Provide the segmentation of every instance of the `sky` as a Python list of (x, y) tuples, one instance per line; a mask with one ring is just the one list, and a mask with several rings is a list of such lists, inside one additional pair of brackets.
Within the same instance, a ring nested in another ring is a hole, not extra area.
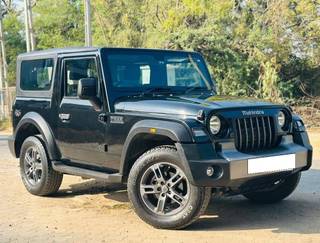
[(20, 8), (23, 8), (24, 2), (23, 0), (13, 0), (13, 3)]

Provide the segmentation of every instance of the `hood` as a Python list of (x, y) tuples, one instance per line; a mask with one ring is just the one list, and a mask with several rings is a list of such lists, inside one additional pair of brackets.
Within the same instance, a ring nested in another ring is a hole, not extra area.
[(279, 107), (281, 105), (259, 99), (249, 98), (245, 98), (226, 96), (181, 95), (172, 95), (168, 96), (160, 95), (158, 96), (145, 96), (129, 97), (115, 103), (115, 111), (120, 112), (133, 112), (159, 114), (191, 116), (195, 116), (199, 110), (241, 109), (264, 108), (272, 108)]

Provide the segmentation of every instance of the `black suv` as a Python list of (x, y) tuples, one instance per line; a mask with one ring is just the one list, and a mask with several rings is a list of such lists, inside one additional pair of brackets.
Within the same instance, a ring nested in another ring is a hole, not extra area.
[(20, 161), (22, 181), (29, 192), (41, 196), (53, 194), (58, 191), (64, 174), (101, 179), (109, 183), (127, 183), (129, 198), (135, 211), (144, 221), (158, 228), (176, 229), (185, 227), (193, 222), (205, 211), (212, 193), (223, 195), (242, 194), (250, 200), (261, 203), (278, 202), (291, 194), (298, 184), (301, 172), (310, 168), (312, 161), (312, 149), (302, 120), (286, 106), (259, 100), (217, 96), (214, 85), (202, 56), (195, 52), (143, 49), (103, 48), (70, 48), (31, 52), (18, 56), (17, 79), (17, 95), (13, 110), (13, 120), (14, 133), (9, 143), (11, 151)]

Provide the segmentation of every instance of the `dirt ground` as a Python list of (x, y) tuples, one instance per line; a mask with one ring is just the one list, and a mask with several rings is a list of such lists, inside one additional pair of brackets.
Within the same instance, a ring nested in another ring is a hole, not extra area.
[[(0, 242), (156, 242), (251, 242), (320, 242), (320, 160), (315, 160), (311, 170), (304, 173), (300, 184), (294, 194), (280, 204), (263, 206), (252, 204), (240, 196), (229, 198), (213, 198), (207, 211), (196, 223), (184, 230), (177, 231), (159, 230), (153, 228), (144, 223), (135, 215), (128, 202), (126, 190), (123, 186), (111, 186), (95, 180), (83, 180), (79, 177), (65, 176), (59, 193), (53, 197), (38, 197), (30, 195), (23, 187), (19, 174), (18, 161), (11, 156), (8, 150), (6, 141), (0, 141), (0, 191), (1, 195), (0, 208)], [(316, 150), (320, 149), (320, 131), (313, 131), (311, 137)], [(319, 152), (317, 152), (317, 159), (320, 159)]]

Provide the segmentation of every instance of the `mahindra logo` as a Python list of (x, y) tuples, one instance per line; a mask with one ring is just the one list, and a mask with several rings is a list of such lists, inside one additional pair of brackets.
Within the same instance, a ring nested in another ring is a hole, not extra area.
[(264, 111), (262, 110), (251, 110), (247, 111), (242, 111), (242, 114), (245, 116), (260, 115), (264, 115)]

